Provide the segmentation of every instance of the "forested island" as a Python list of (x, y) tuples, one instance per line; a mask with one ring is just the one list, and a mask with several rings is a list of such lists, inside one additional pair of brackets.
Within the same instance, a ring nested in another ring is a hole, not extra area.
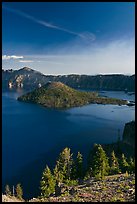
[(23, 95), (19, 97), (18, 98), (19, 101), (36, 103), (44, 106), (50, 108), (68, 108), (81, 106), (93, 103), (102, 104), (113, 104), (122, 105), (126, 105), (129, 103), (125, 100), (124, 100), (113, 98), (100, 97), (97, 92), (91, 92), (79, 91), (72, 88), (60, 82), (48, 82), (47, 84), (41, 87), (36, 89), (33, 91)]

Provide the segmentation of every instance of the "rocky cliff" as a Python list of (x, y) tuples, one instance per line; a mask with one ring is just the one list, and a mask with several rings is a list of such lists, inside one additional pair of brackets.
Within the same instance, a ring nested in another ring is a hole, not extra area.
[(123, 135), (123, 142), (129, 145), (134, 148), (135, 148), (135, 121), (131, 121), (131, 122), (125, 124)]
[(119, 74), (105, 75), (97, 75), (93, 76), (87, 75), (78, 75), (74, 74), (68, 75), (60, 75), (56, 76), (50, 75), (45, 75), (30, 68), (26, 67), (23, 68), (18, 70), (2, 70), (2, 87), (5, 88), (15, 88), (20, 87), (29, 90), (36, 89), (34, 88), (40, 87), (45, 84), (49, 81), (59, 81), (73, 88), (88, 89), (100, 90), (127, 91), (134, 92), (135, 90), (135, 75), (129, 76)]

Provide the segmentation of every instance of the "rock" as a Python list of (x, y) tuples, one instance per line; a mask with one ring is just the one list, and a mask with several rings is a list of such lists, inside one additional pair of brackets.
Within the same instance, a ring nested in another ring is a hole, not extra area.
[(123, 135), (123, 142), (133, 147), (134, 149), (135, 147), (135, 121), (131, 121), (131, 122), (125, 124)]

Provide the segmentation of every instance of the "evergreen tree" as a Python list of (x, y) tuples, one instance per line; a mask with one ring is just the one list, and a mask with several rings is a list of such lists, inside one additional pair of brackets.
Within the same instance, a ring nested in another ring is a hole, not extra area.
[(120, 161), (120, 168), (123, 174), (124, 173), (127, 171), (128, 171), (129, 167), (129, 165), (126, 158), (124, 154), (122, 154)]
[(92, 164), (92, 170), (93, 176), (95, 176), (97, 178), (104, 178), (105, 175), (108, 175), (109, 171), (110, 166), (109, 168), (109, 166), (108, 159), (105, 152), (100, 144), (99, 145), (95, 144), (94, 147), (94, 152)]
[(135, 171), (135, 159), (133, 160), (134, 159), (130, 157), (129, 161), (129, 165), (128, 170), (130, 173), (134, 173)]
[(70, 151), (70, 148), (67, 148), (67, 147), (60, 153), (59, 158), (56, 163), (56, 175), (58, 171), (59, 178), (60, 177), (61, 177), (63, 182), (67, 181), (65, 180), (69, 180), (71, 179), (72, 167), (73, 162), (72, 155)]
[(6, 185), (5, 188), (5, 193), (7, 196), (11, 196), (11, 191), (9, 185)]
[(18, 199), (22, 199), (23, 193), (23, 191), (20, 183), (16, 185), (16, 195)]
[(53, 171), (54, 175), (54, 177), (57, 183), (62, 183), (63, 182), (63, 178), (64, 178), (63, 174), (59, 169), (59, 165), (57, 160), (57, 163)]
[(76, 168), (76, 178), (82, 178), (83, 176), (83, 158), (81, 153), (79, 151), (76, 158), (76, 166), (75, 164)]
[(55, 190), (55, 181), (54, 177), (51, 172), (48, 166), (46, 166), (45, 170), (43, 172), (42, 178), (40, 183), (41, 195), (43, 197), (49, 197), (51, 193), (52, 194)]
[(72, 164), (71, 177), (71, 179), (75, 180), (76, 178), (77, 180), (77, 176), (76, 165), (76, 161), (74, 160), (73, 159)]
[(115, 153), (113, 150), (110, 157), (110, 174), (113, 174), (111, 175), (116, 174), (120, 173), (119, 165), (118, 160), (115, 155)]

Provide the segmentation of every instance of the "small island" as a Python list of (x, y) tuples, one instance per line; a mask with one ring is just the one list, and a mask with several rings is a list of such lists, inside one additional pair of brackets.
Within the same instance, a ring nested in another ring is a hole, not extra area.
[(46, 107), (51, 108), (65, 109), (66, 108), (77, 107), (93, 103), (102, 104), (108, 104), (123, 105), (127, 105), (128, 102), (125, 100), (118, 99), (112, 98), (100, 97), (97, 92), (93, 92), (79, 91), (72, 88), (60, 82), (48, 82), (48, 83), (41, 87), (36, 89), (33, 91), (23, 95), (19, 97), (18, 98), (19, 101), (28, 102), (39, 104)]

